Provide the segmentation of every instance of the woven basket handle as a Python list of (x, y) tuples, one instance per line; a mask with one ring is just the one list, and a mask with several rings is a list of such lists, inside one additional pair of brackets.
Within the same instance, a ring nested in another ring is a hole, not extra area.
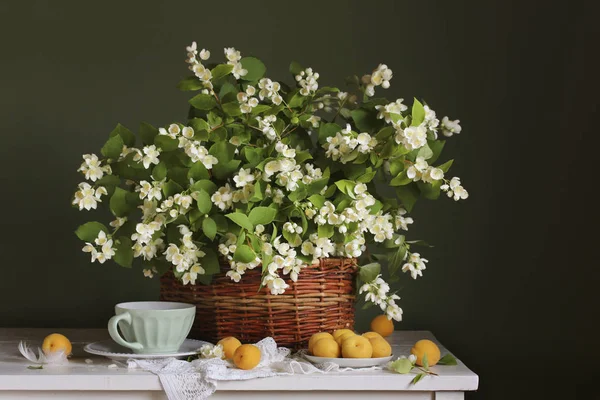
[(136, 350), (142, 350), (144, 346), (140, 343), (136, 342), (128, 342), (122, 338), (118, 331), (118, 324), (121, 320), (131, 325), (132, 319), (130, 312), (125, 312), (114, 316), (109, 320), (108, 325), (108, 330), (111, 337), (115, 342), (122, 346)]

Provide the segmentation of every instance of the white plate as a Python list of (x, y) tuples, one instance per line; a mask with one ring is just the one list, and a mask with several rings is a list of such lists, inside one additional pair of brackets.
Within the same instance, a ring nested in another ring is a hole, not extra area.
[(177, 352), (172, 353), (154, 354), (136, 354), (130, 349), (119, 345), (111, 340), (106, 340), (87, 344), (83, 349), (87, 352), (93, 354), (107, 357), (114, 360), (125, 360), (130, 358), (139, 359), (153, 359), (173, 357), (179, 358), (196, 354), (203, 345), (209, 343), (204, 341), (191, 339), (185, 339), (185, 340)]
[(314, 364), (320, 364), (328, 362), (334, 363), (338, 365), (343, 368), (365, 368), (384, 364), (390, 361), (393, 357), (393, 355), (388, 357), (374, 358), (336, 358), (318, 357), (305, 354), (304, 353), (304, 357)]

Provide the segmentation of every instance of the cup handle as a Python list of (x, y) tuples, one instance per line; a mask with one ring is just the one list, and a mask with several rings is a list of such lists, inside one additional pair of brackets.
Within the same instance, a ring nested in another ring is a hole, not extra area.
[(143, 345), (137, 342), (128, 342), (121, 337), (118, 331), (118, 322), (122, 320), (127, 323), (131, 325), (132, 319), (129, 311), (121, 314), (113, 316), (108, 323), (108, 330), (111, 337), (115, 342), (122, 346), (135, 350), (139, 350), (143, 349)]

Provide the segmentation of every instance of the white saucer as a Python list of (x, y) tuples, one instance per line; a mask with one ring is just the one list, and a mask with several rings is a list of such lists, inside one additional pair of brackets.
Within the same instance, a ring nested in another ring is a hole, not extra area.
[(135, 354), (131, 349), (121, 346), (113, 341), (111, 340), (106, 340), (87, 344), (83, 349), (87, 352), (93, 354), (107, 357), (114, 360), (125, 360), (130, 358), (139, 359), (155, 359), (172, 357), (179, 358), (197, 354), (201, 346), (208, 343), (208, 342), (192, 339), (185, 339), (185, 340), (177, 352), (172, 353), (154, 354)]
[(377, 358), (336, 358), (318, 357), (305, 354), (304, 353), (304, 357), (314, 364), (320, 364), (328, 362), (334, 363), (338, 365), (343, 368), (364, 368), (376, 366), (384, 364), (390, 361), (393, 357), (393, 356)]

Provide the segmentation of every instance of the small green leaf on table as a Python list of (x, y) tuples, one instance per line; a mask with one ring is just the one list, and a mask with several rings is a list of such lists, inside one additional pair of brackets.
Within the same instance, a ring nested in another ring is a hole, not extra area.
[(426, 374), (427, 373), (420, 373), (416, 375), (411, 382), (411, 384), (415, 384), (421, 380)]
[[(401, 374), (406, 374), (410, 372), (414, 367), (410, 360), (407, 358), (400, 358), (395, 361), (391, 363), (389, 368), (394, 371)], [(373, 304), (371, 303), (366, 303), (369, 304)]]
[(443, 357), (438, 361), (438, 365), (457, 365), (457, 360), (453, 355), (449, 353)]

